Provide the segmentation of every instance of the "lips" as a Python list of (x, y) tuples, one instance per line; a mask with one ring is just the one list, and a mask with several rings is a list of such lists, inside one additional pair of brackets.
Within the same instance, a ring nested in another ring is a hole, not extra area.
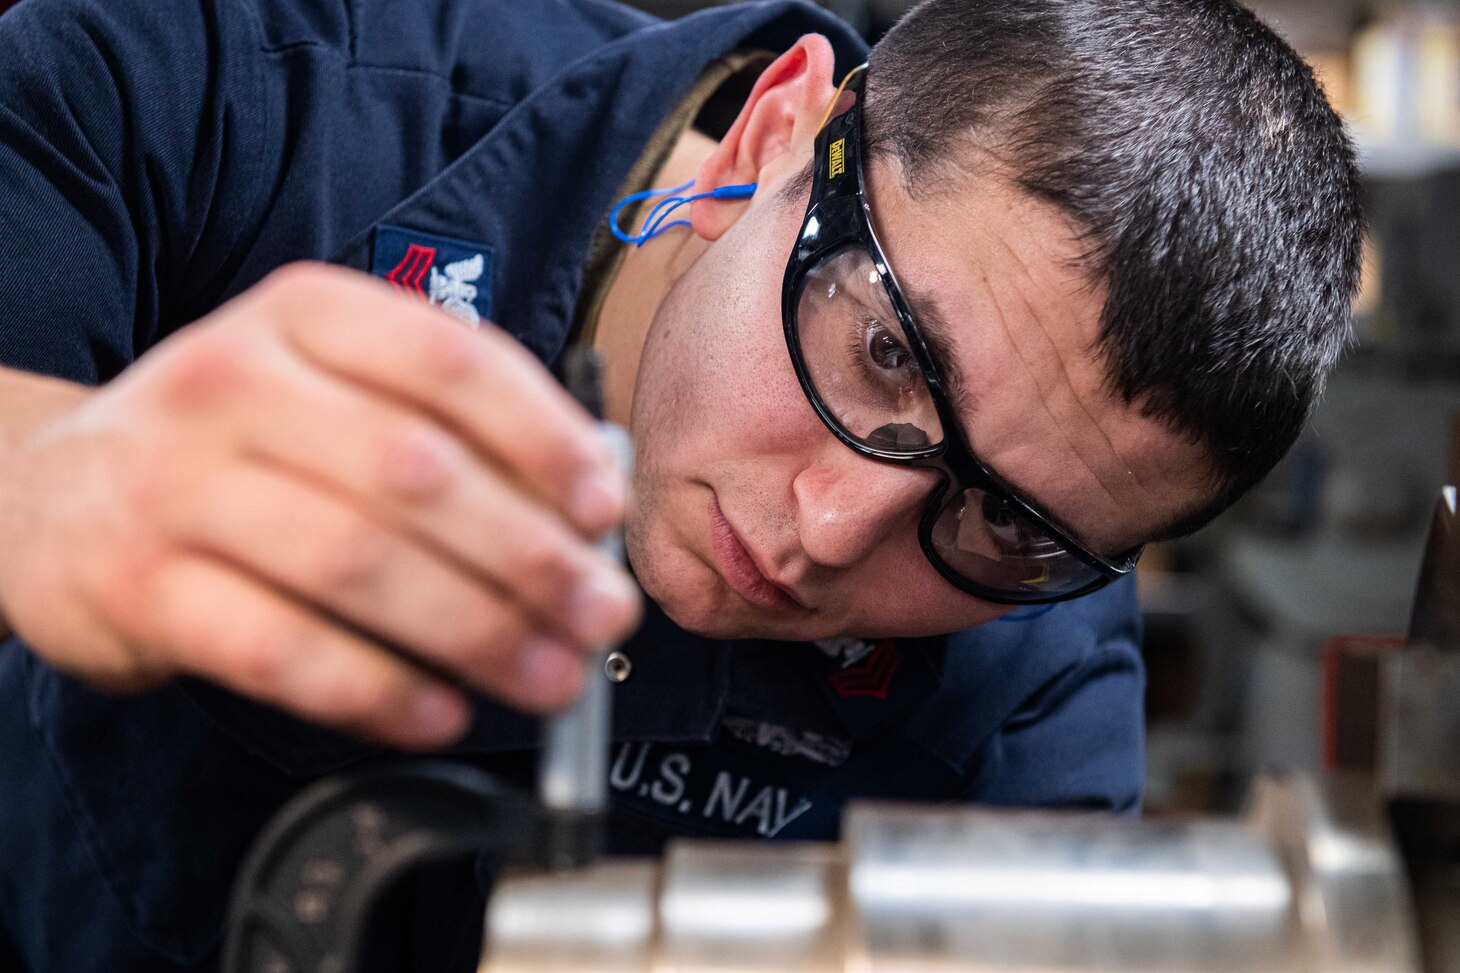
[(804, 607), (786, 591), (772, 582), (761, 572), (720, 509), (717, 499), (712, 494), (710, 508), (713, 548), (718, 570), (732, 589), (749, 603), (768, 610), (789, 611)]

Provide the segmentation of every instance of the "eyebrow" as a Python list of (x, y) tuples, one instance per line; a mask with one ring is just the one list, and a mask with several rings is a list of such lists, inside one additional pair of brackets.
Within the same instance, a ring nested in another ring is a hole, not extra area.
[(900, 288), (924, 340), (932, 352), (941, 376), (949, 387), (956, 413), (963, 417), (976, 410), (976, 403), (960, 363), (953, 351), (951, 335), (953, 329), (936, 301), (901, 283)]
[[(977, 410), (977, 400), (970, 388), (960, 363), (954, 354), (951, 337), (953, 329), (936, 300), (899, 282), (899, 286), (925, 342), (932, 352), (941, 375), (949, 387), (955, 409), (964, 427), (964, 438), (972, 445), (967, 417)], [(1093, 550), (1083, 536), (1062, 518), (1056, 515), (1027, 488), (1016, 484), (997, 470), (986, 467), (1018, 498), (1035, 509), (1050, 523), (1088, 550)], [(987, 463), (979, 457), (978, 462)]]

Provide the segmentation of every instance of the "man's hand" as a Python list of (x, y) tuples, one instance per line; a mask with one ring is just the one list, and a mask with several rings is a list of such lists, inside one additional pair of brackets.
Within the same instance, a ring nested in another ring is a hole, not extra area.
[(312, 264), (281, 269), (251, 291), (162, 343), (112, 383), (92, 393), (75, 390), (56, 414), (0, 440), (0, 617), (50, 662), (105, 686), (141, 689), (177, 674), (199, 675), (323, 723), (400, 746), (441, 745), (464, 732), (469, 714), (457, 680), (519, 707), (542, 711), (566, 703), (581, 685), (583, 648), (625, 635), (638, 619), (638, 588), (588, 540), (622, 518), (624, 482), (586, 415), (527, 351), (491, 325), (473, 332), (426, 304), (354, 272)]

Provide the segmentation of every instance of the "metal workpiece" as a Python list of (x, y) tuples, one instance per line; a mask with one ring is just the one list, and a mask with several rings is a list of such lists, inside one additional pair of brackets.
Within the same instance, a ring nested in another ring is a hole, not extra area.
[(843, 970), (845, 873), (838, 845), (814, 844), (767, 846), (733, 842), (683, 841), (672, 844), (664, 861), (630, 860), (602, 862), (581, 870), (550, 875), (523, 873), (506, 876), (490, 900), (486, 921), (486, 948), (479, 973), (625, 973), (654, 970), (838, 973)]
[(1406, 876), (1379, 799), (1357, 781), (1268, 776), (1257, 783), (1244, 818), (1154, 822), (1113, 815), (858, 804), (845, 817), (842, 843), (790, 845), (682, 840), (672, 843), (664, 861), (609, 863), (593, 874), (507, 877), (489, 903), (482, 973), (609, 971), (656, 973), (1054, 973), (1420, 973)]
[(500, 888), (511, 890), (510, 894), (494, 894), (487, 917), (487, 935), (492, 943), (490, 967), (484, 962), (481, 969), (501, 973), (632, 973), (653, 968), (652, 951), (656, 934), (659, 867), (657, 862), (633, 860), (602, 861), (573, 871), (544, 873), (509, 873), (500, 880)]
[(851, 811), (844, 828), (850, 864), (850, 892), (860, 926), (865, 969), (879, 973), (910, 973), (929, 969), (1115, 971), (1297, 971), (1291, 931), (1293, 893), (1287, 875), (1265, 834), (1237, 822), (1149, 823), (1130, 818), (1047, 812), (1013, 812), (861, 807)]
[(671, 846), (666, 857), (659, 915), (662, 933), (658, 969), (717, 973), (740, 971), (802, 971), (806, 973), (838, 973), (845, 968), (843, 952), (848, 936), (842, 926), (849, 914), (844, 898), (846, 885), (840, 847), (830, 844), (781, 844), (768, 856), (765, 846), (741, 842), (682, 841)]
[(1296, 944), (1302, 959), (1301, 969), (1337, 973), (1418, 973), (1420, 968), (1413, 906), (1403, 864), (1382, 806), (1374, 795), (1370, 782), (1359, 776), (1332, 775), (1319, 779), (1300, 774), (1260, 777), (1249, 798), (1248, 821), (1271, 836), (1289, 874), (1295, 893)]

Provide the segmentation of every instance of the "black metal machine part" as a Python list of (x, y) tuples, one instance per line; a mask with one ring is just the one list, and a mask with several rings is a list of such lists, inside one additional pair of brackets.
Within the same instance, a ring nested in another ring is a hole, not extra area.
[(470, 862), (484, 856), (491, 865), (549, 865), (553, 828), (534, 800), (477, 769), (443, 761), (413, 761), (325, 779), (302, 792), (271, 822), (245, 860), (234, 888), (221, 966), (224, 973), (354, 973), (374, 967), (370, 945), (389, 933), (393, 918), (380, 908), (408, 879), (433, 865)]

